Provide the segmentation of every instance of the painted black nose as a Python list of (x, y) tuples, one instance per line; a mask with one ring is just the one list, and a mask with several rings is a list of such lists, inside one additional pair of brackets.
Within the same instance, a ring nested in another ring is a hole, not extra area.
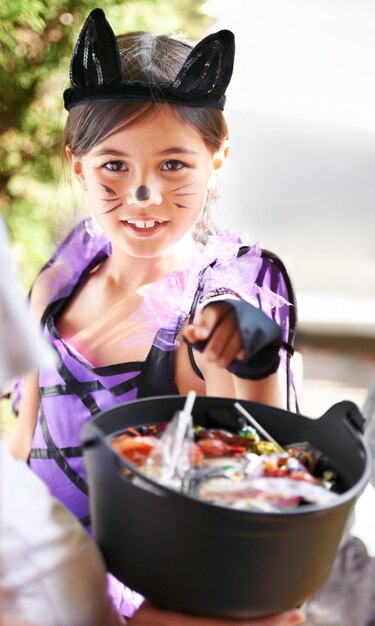
[(142, 185), (136, 190), (135, 195), (136, 200), (140, 201), (144, 201), (150, 199), (151, 195), (151, 191), (150, 190), (147, 186), (143, 185)]

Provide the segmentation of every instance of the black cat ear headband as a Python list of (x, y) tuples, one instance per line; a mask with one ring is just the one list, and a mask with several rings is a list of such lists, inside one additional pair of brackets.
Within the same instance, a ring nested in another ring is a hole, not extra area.
[(107, 100), (111, 99), (148, 100), (200, 107), (215, 107), (223, 110), (225, 102), (225, 92), (232, 75), (235, 45), (233, 32), (222, 30), (203, 39), (193, 48), (173, 82), (158, 84), (147, 82), (128, 80), (123, 76), (117, 40), (102, 10), (97, 8), (92, 11), (86, 20), (77, 40), (70, 65), (70, 78), (72, 86), (64, 91), (64, 105), (67, 110), (77, 104), (87, 100)]

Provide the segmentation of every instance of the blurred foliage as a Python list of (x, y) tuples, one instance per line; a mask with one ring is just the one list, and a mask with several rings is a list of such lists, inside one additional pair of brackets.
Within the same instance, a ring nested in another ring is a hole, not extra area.
[(5, 438), (10, 431), (13, 427), (15, 423), (15, 416), (12, 410), (11, 400), (7, 399), (1, 399), (0, 404), (0, 439)]
[[(62, 92), (68, 85), (69, 61), (77, 35), (87, 14), (98, 5), (97, 0), (1, 0), (0, 21), (0, 211), (5, 217), (13, 244), (13, 251), (25, 287), (28, 288), (37, 271), (49, 256), (55, 244), (70, 227), (73, 221), (72, 198), (68, 192), (69, 178), (62, 153), (62, 131), (66, 117), (62, 102)], [(161, 33), (179, 32), (193, 40), (200, 38), (208, 19), (201, 11), (203, 0), (110, 0), (101, 0), (100, 4), (116, 34), (133, 30), (148, 30)]]

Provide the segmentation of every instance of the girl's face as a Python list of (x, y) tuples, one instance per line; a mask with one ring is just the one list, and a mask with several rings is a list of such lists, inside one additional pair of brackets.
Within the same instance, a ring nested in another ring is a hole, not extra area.
[(73, 170), (85, 193), (88, 207), (99, 224), (109, 237), (114, 251), (118, 249), (134, 257), (152, 258), (163, 254), (193, 228), (205, 205), (208, 187), (212, 186), (225, 158), (225, 149), (215, 153), (210, 152), (199, 133), (192, 127), (175, 119), (167, 105), (161, 105), (154, 116), (142, 123), (116, 132), (102, 141), (81, 157), (71, 156)]

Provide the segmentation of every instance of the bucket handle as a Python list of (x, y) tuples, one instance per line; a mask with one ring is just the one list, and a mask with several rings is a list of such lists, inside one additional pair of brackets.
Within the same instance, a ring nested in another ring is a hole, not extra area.
[(358, 433), (362, 435), (364, 434), (366, 420), (355, 403), (351, 401), (343, 401), (338, 403), (337, 403), (331, 407), (324, 413), (320, 419), (326, 420), (330, 420), (334, 419), (343, 421)]

